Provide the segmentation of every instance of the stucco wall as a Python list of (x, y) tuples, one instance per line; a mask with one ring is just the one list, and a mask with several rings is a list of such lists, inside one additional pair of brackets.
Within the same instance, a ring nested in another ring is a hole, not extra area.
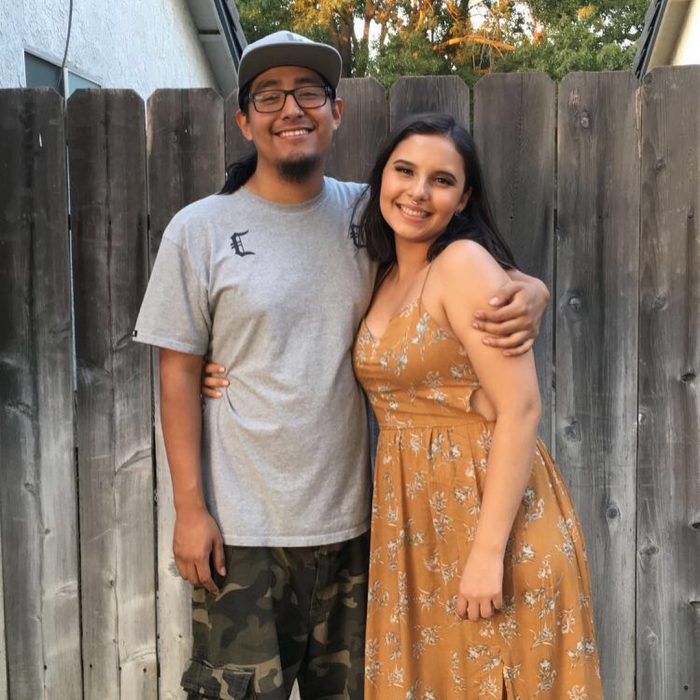
[[(196, 30), (184, 0), (74, 0), (73, 23), (67, 62), (69, 68), (107, 88), (133, 88), (145, 99), (157, 88), (178, 87), (216, 87), (216, 82), (197, 36)], [(24, 50), (33, 50), (59, 64), (63, 56), (68, 25), (69, 0), (0, 0), (0, 87), (21, 87), (25, 85)]]
[(685, 20), (672, 61), (672, 65), (696, 64), (700, 64), (700, 0), (693, 0), (688, 10)]

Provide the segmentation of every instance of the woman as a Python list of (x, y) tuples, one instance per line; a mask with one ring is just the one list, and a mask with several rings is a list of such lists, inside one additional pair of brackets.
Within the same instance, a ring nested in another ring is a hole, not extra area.
[(357, 237), (380, 266), (379, 283), (354, 347), (354, 367), (380, 422), (372, 516), (365, 691), (366, 700), (468, 698), (550, 698), (558, 700), (602, 697), (590, 599), (590, 585), (580, 527), (569, 495), (544, 445), (536, 439), (540, 402), (532, 352), (511, 358), (484, 346), (471, 318), (484, 295), (501, 286), (514, 260), (492, 221), (472, 137), (448, 115), (429, 114), (411, 118), (393, 134), (372, 169), (368, 204), (359, 222)]
[[(581, 533), (569, 494), (544, 445), (536, 440), (540, 403), (532, 352), (507, 356), (485, 345), (472, 316), (483, 300), (508, 280), (505, 270), (516, 267), (511, 253), (498, 234), (489, 209), (472, 137), (448, 115), (428, 114), (412, 117), (392, 135), (380, 154), (370, 176), (370, 190), (354, 236), (380, 266), (376, 291), (355, 343), (353, 362), (380, 424), (374, 481), (366, 651), (366, 700), (431, 700), (485, 698), (576, 700), (602, 698), (590, 600), (590, 586)], [(224, 380), (208, 376), (202, 389), (212, 397)], [(207, 365), (210, 375), (222, 369)]]

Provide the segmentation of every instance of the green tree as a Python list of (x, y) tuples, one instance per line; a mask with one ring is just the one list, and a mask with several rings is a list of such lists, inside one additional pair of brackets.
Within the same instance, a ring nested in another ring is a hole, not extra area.
[(291, 3), (278, 0), (236, 0), (241, 22), (247, 41), (251, 43), (273, 32), (291, 28), (295, 25), (292, 13)]
[[(343, 60), (343, 73), (345, 77), (367, 75), (370, 60), (369, 41), (370, 28), (373, 21), (380, 21), (389, 15), (392, 2), (383, 0), (239, 0), (238, 7), (242, 25), (248, 41), (253, 41), (269, 33), (283, 29), (295, 31), (316, 40), (326, 42), (338, 49)], [(356, 32), (355, 19), (360, 19), (360, 31)]]
[[(371, 75), (390, 86), (401, 75), (451, 74), (460, 76), (472, 84), (483, 74), (494, 71), (545, 71), (557, 80), (572, 70), (609, 70), (630, 68), (635, 51), (635, 43), (642, 27), (647, 0), (601, 0), (596, 4), (574, 0), (396, 0), (239, 0), (238, 5), (244, 30), (249, 42), (280, 29), (290, 29), (335, 46), (343, 57), (343, 75), (359, 77)], [(378, 29), (378, 37), (372, 44), (369, 30), (374, 24)]]
[(530, 32), (523, 32), (517, 42), (515, 50), (503, 58), (496, 69), (503, 71), (545, 71), (557, 80), (572, 71), (579, 70), (598, 71), (630, 69), (636, 50), (636, 42), (642, 29), (647, 5), (646, 0), (629, 0), (623, 3), (606, 0), (595, 5), (571, 0), (556, 3), (552, 0), (533, 0), (528, 3), (534, 20), (534, 26)]

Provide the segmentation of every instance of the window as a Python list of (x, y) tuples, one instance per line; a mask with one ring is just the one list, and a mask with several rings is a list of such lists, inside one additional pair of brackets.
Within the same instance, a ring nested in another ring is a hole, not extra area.
[[(64, 69), (64, 80), (61, 80), (61, 70), (60, 66), (26, 51), (25, 53), (26, 87), (51, 87), (58, 91), (61, 95), (69, 96), (78, 89), (93, 88), (101, 88), (99, 84), (75, 73), (68, 69)], [(67, 83), (67, 95), (65, 88)]]
[(63, 85), (59, 85), (60, 71), (60, 67), (33, 55), (25, 52), (25, 61), (26, 83), (26, 87), (52, 87), (63, 94)]
[(76, 74), (69, 70), (67, 71), (68, 96), (72, 95), (76, 90), (83, 89), (100, 88), (100, 85), (90, 80)]

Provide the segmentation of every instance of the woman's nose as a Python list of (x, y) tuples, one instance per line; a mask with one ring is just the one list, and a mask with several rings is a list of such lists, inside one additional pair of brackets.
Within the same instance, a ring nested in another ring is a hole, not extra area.
[(427, 183), (424, 179), (418, 178), (413, 183), (409, 193), (411, 197), (414, 201), (420, 201), (426, 198), (428, 194), (428, 190)]

